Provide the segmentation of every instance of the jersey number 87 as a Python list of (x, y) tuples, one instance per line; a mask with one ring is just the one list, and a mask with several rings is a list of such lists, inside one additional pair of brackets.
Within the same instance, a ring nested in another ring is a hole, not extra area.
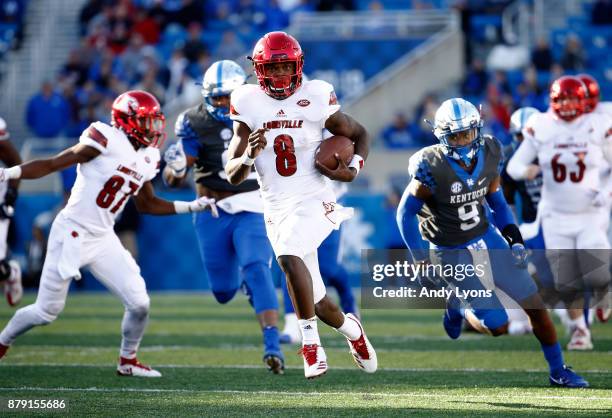
[[(103, 209), (109, 208), (115, 200), (117, 194), (125, 183), (125, 179), (121, 176), (115, 175), (108, 180), (104, 185), (102, 190), (99, 193), (96, 200), (96, 204)], [(110, 213), (116, 213), (121, 208), (123, 204), (130, 195), (132, 195), (138, 191), (139, 185), (136, 183), (129, 181), (130, 191), (124, 194), (112, 208)]]

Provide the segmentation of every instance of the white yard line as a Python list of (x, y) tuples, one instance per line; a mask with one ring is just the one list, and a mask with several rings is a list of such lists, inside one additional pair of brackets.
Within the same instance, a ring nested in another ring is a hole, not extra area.
[[(518, 369), (496, 368), (412, 368), (391, 367), (377, 369), (382, 372), (468, 372), (485, 373), (489, 372), (496, 373), (498, 372), (503, 373), (522, 372), (533, 373), (545, 373), (546, 369)], [(77, 368), (86, 367), (97, 368), (114, 367), (114, 364), (69, 363), (35, 362), (37, 363), (18, 362), (10, 363), (4, 362), (0, 362), (0, 367), (79, 367)], [(191, 369), (264, 369), (264, 365), (247, 364), (249, 365), (196, 365), (174, 364), (153, 364), (156, 369), (170, 368)], [(588, 370), (580, 370), (580, 372), (587, 373), (594, 373), (611, 374), (612, 370), (600, 369), (592, 369)], [(332, 370), (359, 370), (355, 367), (333, 366)], [(301, 370), (303, 366), (285, 366), (286, 369), (292, 369)]]
[(255, 395), (308, 396), (328, 396), (332, 395), (341, 396), (362, 396), (366, 398), (380, 397), (393, 398), (411, 398), (415, 397), (448, 399), (453, 398), (489, 399), (493, 398), (502, 399), (515, 398), (522, 399), (526, 397), (530, 399), (549, 400), (595, 400), (612, 401), (612, 397), (584, 396), (535, 395), (531, 394), (494, 394), (488, 393), (481, 395), (471, 394), (467, 395), (459, 394), (445, 394), (416, 392), (402, 393), (389, 393), (385, 392), (377, 393), (332, 391), (328, 392), (304, 391), (256, 391), (234, 390), (208, 390), (174, 389), (130, 388), (105, 388), (91, 387), (87, 388), (45, 387), (18, 387), (14, 388), (0, 387), (0, 392), (18, 391), (35, 392), (85, 392), (118, 393), (174, 393), (197, 394), (232, 394)]

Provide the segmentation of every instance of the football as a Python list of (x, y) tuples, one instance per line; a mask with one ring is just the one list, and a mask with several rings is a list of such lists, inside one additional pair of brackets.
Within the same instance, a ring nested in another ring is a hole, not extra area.
[(341, 159), (348, 165), (353, 157), (354, 153), (354, 144), (351, 139), (343, 136), (333, 136), (321, 142), (315, 154), (315, 160), (331, 170), (335, 170), (338, 166), (338, 162), (334, 154), (338, 154)]

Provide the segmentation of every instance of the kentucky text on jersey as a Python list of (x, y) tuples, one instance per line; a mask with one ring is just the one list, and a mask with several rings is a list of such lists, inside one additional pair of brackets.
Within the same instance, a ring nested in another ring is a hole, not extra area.
[(263, 129), (281, 129), (298, 128), (302, 128), (303, 120), (282, 120), (280, 121), (271, 121), (263, 123)]
[(142, 174), (140, 174), (137, 172), (131, 169), (120, 164), (117, 168), (117, 170), (134, 178), (139, 181), (143, 178)]
[(473, 200), (475, 200), (487, 194), (487, 187), (483, 187), (483, 188), (470, 192), (452, 196), (450, 198), (450, 204), (459, 203), (464, 203)]

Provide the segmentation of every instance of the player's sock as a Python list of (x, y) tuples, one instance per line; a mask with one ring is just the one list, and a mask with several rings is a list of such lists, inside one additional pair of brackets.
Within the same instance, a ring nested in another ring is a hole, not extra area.
[(346, 313), (344, 316), (344, 323), (340, 327), (335, 330), (342, 334), (350, 340), (356, 340), (362, 335), (361, 329), (356, 321), (351, 320), (347, 319)]
[(317, 324), (317, 319), (318, 318), (314, 317), (306, 320), (302, 319), (298, 320), (299, 325), (302, 336), (302, 345), (308, 345), (315, 344), (320, 346), (321, 344)]
[(135, 358), (148, 321), (148, 309), (140, 309), (138, 310), (126, 310), (122, 322), (122, 339), (120, 353), (121, 357), (127, 359), (131, 359)]
[(562, 351), (560, 344), (557, 342), (551, 345), (547, 345), (541, 344), (542, 349), (545, 358), (549, 366), (550, 372), (553, 375), (557, 373), (563, 369), (564, 365), (564, 361)]
[(9, 346), (13, 343), (15, 339), (37, 325), (43, 325), (48, 323), (51, 321), (45, 321), (39, 314), (35, 304), (32, 304), (20, 309), (16, 311), (14, 315), (0, 334), (0, 344), (7, 346)]
[(277, 326), (268, 326), (263, 328), (263, 339), (265, 352), (268, 353), (272, 352), (276, 353), (280, 353), (279, 332)]

